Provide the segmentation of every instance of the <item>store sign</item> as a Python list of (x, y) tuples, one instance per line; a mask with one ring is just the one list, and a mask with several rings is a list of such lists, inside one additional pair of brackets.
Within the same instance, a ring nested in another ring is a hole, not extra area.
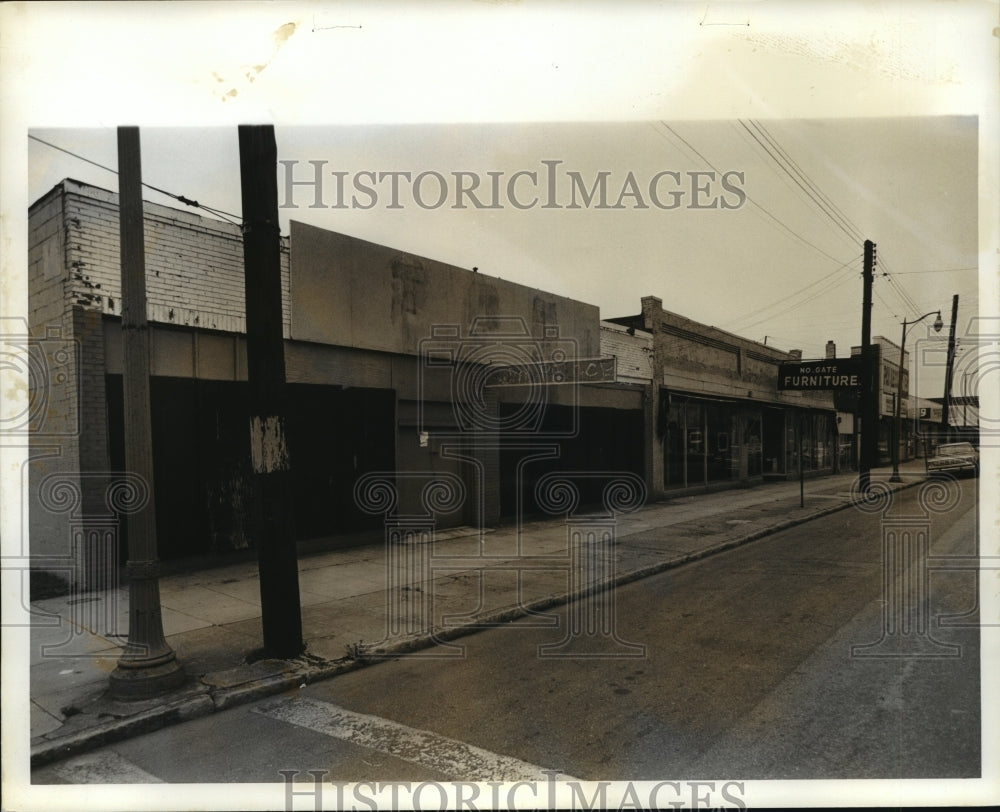
[(816, 361), (785, 363), (779, 365), (778, 389), (795, 391), (818, 390), (851, 390), (860, 388), (862, 375), (862, 360), (858, 358), (841, 358)]
[(514, 365), (490, 367), (488, 376), (485, 381), (485, 386), (517, 386), (547, 384), (607, 383), (616, 381), (616, 358), (610, 357), (594, 359), (573, 359), (530, 362)]
[(932, 406), (930, 407), (920, 407), (918, 411), (918, 417), (920, 420), (936, 422), (942, 422), (943, 418), (943, 406)]
[[(881, 416), (894, 417), (896, 412), (896, 397), (894, 393), (883, 393), (882, 398), (882, 403)], [(905, 397), (900, 404), (900, 416), (904, 419), (908, 417), (908, 402)]]

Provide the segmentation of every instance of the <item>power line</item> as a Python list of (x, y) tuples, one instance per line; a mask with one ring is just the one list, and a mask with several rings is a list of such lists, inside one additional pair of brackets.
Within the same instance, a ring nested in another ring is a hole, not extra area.
[(863, 242), (864, 236), (860, 228), (850, 220), (840, 207), (836, 205), (830, 197), (823, 192), (815, 182), (811, 180), (794, 159), (782, 147), (774, 137), (760, 121), (751, 120), (752, 124), (761, 132), (807, 184), (827, 205), (836, 217), (838, 224), (848, 235), (853, 242)]
[(920, 306), (907, 290), (901, 279), (895, 279), (896, 273), (887, 262), (882, 262), (883, 266), (888, 273), (889, 282), (893, 284), (893, 289), (906, 304), (911, 313), (916, 313), (920, 308)]
[(801, 295), (818, 285), (826, 285), (812, 293), (804, 299), (782, 310), (768, 315), (748, 324), (743, 324), (745, 317), (729, 323), (735, 325), (741, 325), (733, 329), (745, 330), (769, 318), (776, 318), (791, 309), (796, 308), (835, 287), (845, 279), (837, 279), (838, 275), (863, 256), (860, 254), (839, 267), (829, 275), (815, 280), (796, 291), (773, 302), (749, 318), (754, 318), (765, 312), (781, 305), (789, 300)]
[[(840, 264), (841, 260), (831, 255), (803, 237), (758, 203), (747, 193), (746, 200), (763, 213), (794, 238), (809, 246), (833, 262)], [(680, 141), (714, 171), (721, 174), (719, 170), (704, 156), (672, 128), (661, 120), (659, 124)]]
[(760, 136), (745, 122), (740, 119), (739, 123), (750, 136), (755, 141), (778, 168), (782, 172), (790, 178), (835, 226), (845, 233), (854, 244), (860, 241), (859, 236), (853, 233), (841, 222), (830, 208), (819, 196), (814, 184), (800, 172), (794, 174), (779, 155), (784, 155), (780, 148), (763, 128), (755, 122), (749, 122), (759, 131)]
[(889, 314), (895, 319), (899, 320), (899, 316), (894, 312), (894, 308), (890, 305), (886, 301), (881, 295), (878, 290), (873, 287), (873, 293), (879, 300), (886, 309)]
[[(142, 186), (171, 198), (185, 205), (201, 209), (214, 215), (234, 225), (241, 226), (242, 218), (238, 215), (209, 206), (187, 198), (182, 195), (175, 194), (146, 182), (142, 182)], [(28, 138), (87, 163), (111, 173), (117, 176), (119, 174), (117, 170), (47, 141), (29, 133)]]
[(773, 314), (769, 314), (741, 327), (740, 330), (746, 330), (757, 325), (769, 320), (774, 320), (786, 313), (799, 308), (808, 303), (828, 293), (838, 287), (844, 282), (847, 281), (847, 277), (837, 278), (835, 275), (828, 280), (828, 284), (818, 289), (805, 298), (795, 302), (784, 310)]
[(979, 271), (978, 267), (967, 267), (965, 268), (953, 268), (933, 269), (906, 271), (898, 271), (893, 274), (896, 276), (915, 274), (942, 273)]
[[(743, 127), (772, 160), (807, 196), (841, 230), (853, 241), (862, 240), (862, 233), (836, 205), (806, 174), (760, 122), (750, 120), (750, 123), (767, 143), (761, 140), (745, 122), (739, 121)], [(890, 289), (904, 306), (904, 312), (918, 312), (919, 306), (899, 279), (894, 278), (895, 274), (883, 257), (882, 265), (886, 272), (881, 275), (890, 283)]]
[[(862, 239), (862, 232), (847, 216), (806, 174), (761, 123), (751, 119), (750, 123), (768, 143), (764, 144), (744, 122), (739, 122), (781, 170), (791, 178), (835, 225), (854, 241)], [(886, 271), (882, 275), (890, 284), (890, 289), (903, 305), (905, 311), (915, 311), (920, 308), (900, 280), (893, 278), (894, 274), (884, 258), (882, 264)], [(880, 299), (887, 308), (892, 309), (881, 295)], [(794, 175), (788, 166), (795, 170)]]
[[(913, 305), (905, 296), (903, 291), (892, 283), (893, 281), (887, 273), (883, 273), (881, 278), (885, 280), (888, 284), (884, 289), (888, 295), (890, 292), (896, 303), (895, 308), (900, 310), (905, 313), (909, 312), (913, 310)], [(891, 308), (887, 301), (882, 299), (887, 308)]]
[(899, 296), (909, 310), (915, 311), (920, 307), (906, 289), (901, 280), (895, 279), (894, 274), (888, 263), (883, 261), (882, 265), (886, 272), (882, 277), (887, 279), (892, 286), (892, 290)]

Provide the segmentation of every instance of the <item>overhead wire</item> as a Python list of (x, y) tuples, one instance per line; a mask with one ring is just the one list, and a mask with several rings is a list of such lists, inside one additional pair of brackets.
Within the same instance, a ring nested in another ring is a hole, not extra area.
[(886, 279), (890, 284), (890, 288), (905, 306), (908, 311), (913, 312), (919, 309), (919, 305), (906, 289), (901, 280), (895, 279), (895, 275), (888, 262), (882, 260), (882, 267), (884, 270), (882, 277)]
[(754, 126), (776, 150), (810, 189), (812, 189), (815, 195), (827, 205), (824, 211), (829, 210), (828, 214), (853, 242), (864, 242), (864, 236), (861, 229), (857, 227), (843, 211), (805, 172), (760, 121), (750, 120)]
[(897, 271), (893, 274), (897, 276), (915, 274), (942, 273), (979, 271), (979, 267), (966, 267), (964, 268), (955, 268), (933, 269), (902, 271)]
[(793, 172), (780, 156), (784, 153), (777, 144), (771, 140), (769, 134), (756, 122), (751, 120), (749, 126), (746, 121), (740, 120), (738, 122), (781, 172), (789, 178), (823, 214), (855, 244), (861, 241), (837, 216), (833, 211), (821, 198), (812, 182), (801, 173)]
[(893, 318), (897, 320), (902, 321), (897, 313), (894, 312), (894, 309), (877, 290), (873, 286), (873, 294), (882, 304)]
[(743, 324), (739, 329), (746, 330), (757, 325), (769, 320), (773, 320), (790, 311), (801, 307), (813, 301), (822, 296), (827, 294), (847, 281), (850, 275), (834, 275), (825, 280), (828, 283), (817, 289), (805, 298), (796, 301), (783, 311), (772, 314), (767, 314), (747, 324)]
[[(860, 254), (843, 263), (796, 232), (772, 213), (748, 195), (746, 200), (799, 241), (812, 248), (825, 257), (837, 263), (839, 267), (829, 275), (816, 280), (773, 303), (763, 310), (753, 314), (752, 321), (747, 322), (746, 317), (727, 323), (722, 329), (733, 332), (746, 330), (770, 319), (774, 319), (823, 295), (847, 280), (841, 272), (862, 257)], [(748, 130), (757, 142), (834, 224), (854, 242), (864, 242), (861, 234), (845, 215), (837, 209), (796, 164), (801, 180), (796, 179), (771, 152), (781, 148), (769, 133), (764, 133), (758, 138)], [(706, 165), (717, 173), (719, 169), (688, 141), (666, 122), (660, 121), (659, 125)], [(783, 309), (760, 316), (762, 312), (771, 311), (804, 293), (808, 294)], [(766, 138), (771, 148), (761, 142), (760, 138)]]
[[(803, 237), (747, 194), (746, 200), (773, 221), (781, 228), (797, 240), (810, 247), (831, 261), (839, 264), (842, 260), (838, 259)], [(670, 133), (716, 173), (721, 173), (711, 162), (671, 127), (664, 121), (657, 122)]]
[[(854, 240), (860, 241), (864, 239), (862, 232), (850, 219), (808, 176), (760, 121), (749, 120), (756, 130), (766, 139), (810, 189), (827, 203), (829, 207), (819, 206), (823, 212), (832, 217), (845, 233)], [(905, 305), (906, 310), (912, 313), (918, 312), (921, 308), (904, 284), (897, 277), (910, 273), (946, 272), (964, 270), (978, 270), (974, 268), (925, 270), (902, 272), (894, 271), (883, 258), (883, 266), (886, 270), (884, 276), (890, 284), (890, 288), (895, 296)], [(787, 173), (788, 169), (775, 159), (776, 163)], [(814, 202), (820, 204), (817, 198), (810, 195)]]
[[(763, 126), (753, 121), (756, 132), (741, 121), (742, 126), (781, 171), (785, 173), (837, 228), (856, 244), (863, 241), (860, 231), (850, 221), (787, 155), (774, 138)], [(769, 305), (765, 310), (772, 310), (819, 285), (815, 291), (782, 310), (761, 316), (759, 311), (754, 316), (760, 316), (748, 322), (746, 317), (728, 323), (727, 329), (744, 331), (766, 320), (776, 318), (792, 309), (797, 308), (827, 293), (845, 280), (839, 277), (840, 272), (858, 259), (859, 255), (844, 263), (834, 259), (831, 255), (797, 233), (748, 195), (746, 199), (796, 238), (828, 258), (838, 262), (839, 266), (832, 274), (819, 279)], [(707, 158), (673, 128), (662, 121), (658, 123), (715, 172), (719, 171)], [(787, 165), (778, 155), (786, 157)], [(787, 167), (793, 165), (794, 172)]]
[[(847, 277), (842, 272), (863, 256), (859, 254), (826, 276), (812, 282), (772, 303), (753, 314), (727, 323), (734, 325), (733, 329), (744, 330), (770, 318), (775, 318), (812, 300), (845, 281)], [(808, 295), (807, 297), (776, 312), (761, 316), (764, 313), (782, 305), (786, 302), (805, 293), (818, 285), (822, 286)], [(757, 320), (748, 324), (744, 321), (748, 318), (755, 318), (760, 316)]]
[[(739, 122), (750, 137), (777, 168), (783, 176), (787, 176), (835, 227), (840, 232), (855, 244), (866, 241), (863, 232), (847, 215), (808, 175), (760, 121)], [(766, 320), (774, 319), (827, 293), (845, 280), (837, 277), (844, 267), (854, 262), (856, 258), (844, 264), (829, 276), (815, 281), (772, 304), (759, 314), (795, 298), (790, 306), (747, 323), (747, 316), (728, 323), (724, 330), (744, 331)], [(904, 313), (916, 314), (921, 311), (919, 305), (898, 276), (907, 273), (936, 273), (978, 270), (974, 268), (923, 270), (896, 273), (882, 255), (881, 266), (884, 270), (878, 277), (888, 281), (886, 288), (902, 307)], [(797, 233), (747, 194), (747, 201), (791, 235), (829, 259), (834, 259), (831, 255)], [(660, 121), (659, 125), (715, 172), (720, 172), (705, 156), (666, 122)], [(873, 292), (883, 307), (898, 321), (903, 321), (879, 290), (873, 286)], [(816, 285), (820, 286), (801, 299), (796, 299)]]
[[(181, 195), (170, 192), (147, 182), (142, 181), (142, 186), (173, 199), (187, 206), (204, 210), (229, 223), (238, 226), (242, 226), (242, 217), (238, 215), (200, 203)], [(29, 133), (28, 138), (113, 174), (117, 176), (119, 174), (117, 170), (38, 137)]]
[[(750, 120), (750, 124), (767, 143), (763, 143), (744, 121), (739, 122), (781, 170), (791, 178), (835, 225), (853, 241), (863, 240), (863, 233), (838, 206), (814, 183), (760, 121)], [(893, 295), (903, 306), (904, 312), (916, 313), (921, 307), (909, 292), (885, 259), (883, 254), (882, 265), (886, 270), (880, 275), (888, 282)], [(888, 310), (892, 310), (884, 298), (879, 297)]]

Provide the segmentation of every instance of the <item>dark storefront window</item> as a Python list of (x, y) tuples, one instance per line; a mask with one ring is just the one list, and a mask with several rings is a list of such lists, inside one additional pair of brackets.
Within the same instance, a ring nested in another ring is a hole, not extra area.
[(685, 407), (686, 427), (686, 463), (687, 485), (693, 485), (703, 483), (705, 478), (705, 442), (704, 413), (701, 404), (687, 403)]
[(664, 437), (664, 487), (691, 487), (713, 483), (739, 480), (742, 474), (746, 457), (746, 476), (758, 476), (762, 473), (763, 461), (762, 423), (760, 411), (737, 403), (712, 403), (677, 399), (667, 407)]
[(685, 485), (684, 466), (685, 418), (683, 405), (671, 404), (668, 409), (666, 432), (664, 439), (664, 487), (679, 487)]
[(796, 414), (792, 413), (786, 415), (785, 446), (786, 454), (785, 471), (788, 473), (798, 473), (799, 469), (800, 443), (799, 428), (796, 424), (797, 418)]
[(739, 447), (736, 441), (736, 423), (738, 419), (738, 407), (720, 404), (708, 404), (705, 408), (706, 415), (707, 467), (707, 480), (711, 482), (738, 479), (740, 466)]
[(785, 415), (783, 411), (772, 408), (765, 408), (763, 414), (763, 432), (762, 451), (764, 470), (764, 474), (780, 474), (785, 472), (785, 452), (784, 448), (785, 426)]
[(833, 436), (830, 429), (830, 418), (826, 415), (813, 415), (811, 420), (813, 439), (813, 453), (812, 458), (813, 470), (819, 470), (833, 467), (832, 453), (833, 447)]
[(801, 449), (802, 470), (806, 472), (828, 469), (833, 467), (833, 455), (836, 448), (836, 435), (833, 430), (829, 415), (808, 414), (803, 412), (792, 412), (787, 415), (786, 434), (786, 457), (787, 473), (794, 474), (799, 472), (800, 445)]
[(747, 418), (747, 423), (745, 433), (745, 442), (747, 453), (748, 477), (761, 476), (763, 469), (762, 440), (762, 422), (760, 413), (750, 413)]
[(771, 474), (797, 475), (801, 450), (802, 470), (808, 472), (832, 469), (837, 450), (835, 425), (830, 415), (757, 406), (752, 404), (686, 400), (674, 396), (674, 402), (667, 406), (664, 437), (664, 486), (670, 488), (702, 486)]

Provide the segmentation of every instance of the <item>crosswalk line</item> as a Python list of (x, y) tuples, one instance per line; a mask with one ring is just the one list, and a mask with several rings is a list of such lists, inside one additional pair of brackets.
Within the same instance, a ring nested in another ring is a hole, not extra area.
[[(253, 712), (333, 737), (370, 748), (436, 771), (456, 779), (484, 781), (541, 781), (547, 778), (545, 768), (479, 748), (472, 745), (427, 731), (409, 727), (380, 717), (354, 712), (330, 703), (305, 697), (268, 702), (253, 708)], [(553, 776), (557, 780), (574, 780), (570, 776), (560, 774)]]
[(71, 783), (102, 784), (120, 784), (165, 783), (160, 779), (143, 770), (114, 751), (104, 751), (84, 755), (71, 759), (56, 766), (54, 770), (60, 778)]

